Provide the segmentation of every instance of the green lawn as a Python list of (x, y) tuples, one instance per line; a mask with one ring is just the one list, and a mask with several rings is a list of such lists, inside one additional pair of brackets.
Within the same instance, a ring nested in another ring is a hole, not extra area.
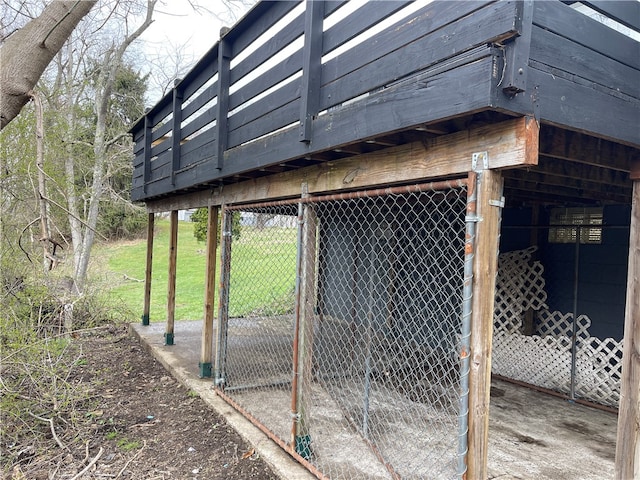
[[(240, 239), (233, 242), (233, 264), (231, 280), (230, 316), (239, 316), (258, 311), (274, 314), (290, 311), (293, 306), (293, 292), (295, 281), (295, 248), (296, 236), (295, 229), (278, 229), (268, 228), (260, 231), (249, 227), (243, 227)], [(175, 320), (202, 319), (204, 310), (205, 258), (206, 243), (197, 241), (193, 235), (193, 222), (179, 222), (177, 257), (176, 303)], [(109, 295), (117, 297), (135, 313), (142, 315), (144, 292), (144, 283), (129, 279), (143, 280), (145, 276), (146, 252), (146, 240), (131, 242), (118, 242), (101, 247), (101, 253), (107, 262), (107, 267), (114, 279)], [(166, 318), (168, 264), (169, 221), (157, 219), (154, 238), (150, 320), (164, 322)], [(220, 271), (218, 249), (216, 273), (216, 287)], [(215, 308), (217, 314), (217, 290)]]

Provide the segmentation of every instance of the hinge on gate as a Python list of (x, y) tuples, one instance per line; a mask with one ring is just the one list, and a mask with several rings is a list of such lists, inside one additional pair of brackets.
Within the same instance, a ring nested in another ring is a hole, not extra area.
[(485, 152), (476, 152), (472, 154), (472, 171), (485, 170), (489, 168), (488, 152), (484, 151)]
[(501, 208), (504, 208), (505, 204), (505, 198), (504, 196), (499, 200), (489, 200), (489, 205), (494, 206)]

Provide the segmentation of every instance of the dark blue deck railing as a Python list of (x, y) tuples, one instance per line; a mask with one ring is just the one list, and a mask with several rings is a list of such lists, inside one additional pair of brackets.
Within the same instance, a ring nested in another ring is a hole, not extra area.
[[(594, 63), (570, 65), (580, 78), (598, 85), (596, 102), (613, 99), (622, 105), (615, 115), (629, 124), (638, 104), (638, 42), (578, 13), (560, 2), (502, 1), (460, 2), (442, 1), (426, 4), (398, 1), (369, 1), (355, 10), (349, 1), (293, 2), (261, 2), (216, 43), (176, 87), (131, 128), (135, 143), (132, 199), (143, 200), (222, 181), (375, 136), (488, 109), (516, 113), (534, 113), (562, 125), (561, 110), (555, 113), (556, 98), (570, 85), (559, 85), (545, 103), (536, 105), (530, 91), (531, 83), (555, 80), (568, 60), (547, 51), (555, 34), (574, 55), (589, 55)], [(575, 106), (572, 121), (582, 122), (584, 131), (595, 128), (584, 117), (585, 102)], [(608, 11), (613, 18), (629, 13)], [(597, 31), (600, 39), (588, 37), (590, 31)], [(568, 34), (557, 31), (560, 21)], [(619, 128), (615, 121), (606, 128)]]

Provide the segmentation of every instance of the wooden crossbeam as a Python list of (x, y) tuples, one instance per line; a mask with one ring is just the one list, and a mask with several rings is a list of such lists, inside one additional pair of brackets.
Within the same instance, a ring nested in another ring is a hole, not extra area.
[(545, 125), (540, 129), (540, 154), (557, 159), (568, 160), (594, 166), (605, 167), (629, 173), (633, 162), (640, 161), (640, 149), (630, 147), (572, 131), (552, 127)]
[(230, 204), (299, 196), (301, 183), (307, 183), (310, 194), (421, 181), (436, 178), (464, 175), (471, 170), (472, 153), (487, 152), (490, 169), (505, 169), (538, 164), (538, 126), (534, 119), (527, 116), (491, 125), (398, 146), (335, 161), (329, 161), (308, 167), (224, 186), (220, 189), (213, 189), (182, 196), (148, 202), (147, 207), (149, 212), (157, 212), (211, 205)]

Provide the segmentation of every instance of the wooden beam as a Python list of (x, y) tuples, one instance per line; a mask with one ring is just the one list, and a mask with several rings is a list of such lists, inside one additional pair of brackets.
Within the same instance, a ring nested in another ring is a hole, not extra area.
[(466, 478), (471, 480), (488, 478), (487, 464), (491, 370), (491, 361), (494, 303), (501, 215), (501, 208), (494, 203), (501, 200), (503, 192), (503, 182), (501, 172), (486, 169), (478, 174), (477, 194), (477, 214), (481, 221), (477, 223), (474, 263), (473, 268), (473, 297), (472, 304), (469, 390), (468, 473)]
[(590, 182), (563, 178), (531, 172), (521, 171), (510, 171), (505, 173), (505, 188), (529, 192), (533, 196), (537, 196), (543, 201), (546, 195), (565, 196), (570, 201), (575, 201), (579, 202), (584, 199), (590, 199), (613, 203), (628, 204), (631, 198), (631, 190), (619, 186), (594, 184)]
[(589, 165), (564, 159), (560, 161), (551, 157), (541, 155), (537, 167), (530, 170), (554, 176), (570, 179), (574, 179), (607, 185), (612, 187), (616, 187), (620, 186), (626, 188), (631, 189), (632, 183), (629, 178), (628, 172), (614, 169), (603, 166), (596, 167)]
[(144, 302), (142, 321), (142, 325), (149, 325), (150, 321), (151, 286), (152, 282), (152, 265), (153, 251), (154, 227), (155, 213), (149, 213), (148, 216), (147, 243), (145, 279)]
[(218, 219), (219, 207), (210, 206), (208, 210), (208, 222), (207, 231), (205, 297), (204, 318), (201, 341), (201, 353), (199, 367), (200, 377), (212, 377), (213, 344), (213, 329), (214, 307), (215, 284), (216, 258), (218, 239)]
[(148, 212), (168, 211), (172, 208), (192, 208), (198, 206), (240, 203), (299, 196), (301, 183), (308, 183), (309, 194), (319, 194), (327, 192), (420, 181), (441, 177), (466, 174), (471, 168), (472, 153), (487, 152), (491, 170), (538, 164), (538, 125), (532, 117), (522, 117), (516, 119), (390, 148), (335, 161), (330, 161), (296, 170), (268, 176), (184, 196), (184, 201), (177, 197), (152, 201), (147, 203)]
[(175, 302), (176, 282), (177, 252), (178, 222), (178, 210), (172, 210), (170, 216), (170, 232), (169, 255), (168, 278), (167, 307), (167, 324), (165, 334), (165, 345), (174, 345), (174, 339)]
[(598, 167), (606, 167), (628, 173), (633, 162), (640, 161), (640, 149), (627, 146), (569, 130), (543, 125), (540, 131), (540, 154), (557, 159), (568, 160)]
[(619, 408), (615, 468), (615, 479), (622, 480), (640, 477), (640, 161), (635, 166), (633, 175), (634, 185), (630, 231), (630, 239), (627, 283), (623, 356), (620, 403)]

